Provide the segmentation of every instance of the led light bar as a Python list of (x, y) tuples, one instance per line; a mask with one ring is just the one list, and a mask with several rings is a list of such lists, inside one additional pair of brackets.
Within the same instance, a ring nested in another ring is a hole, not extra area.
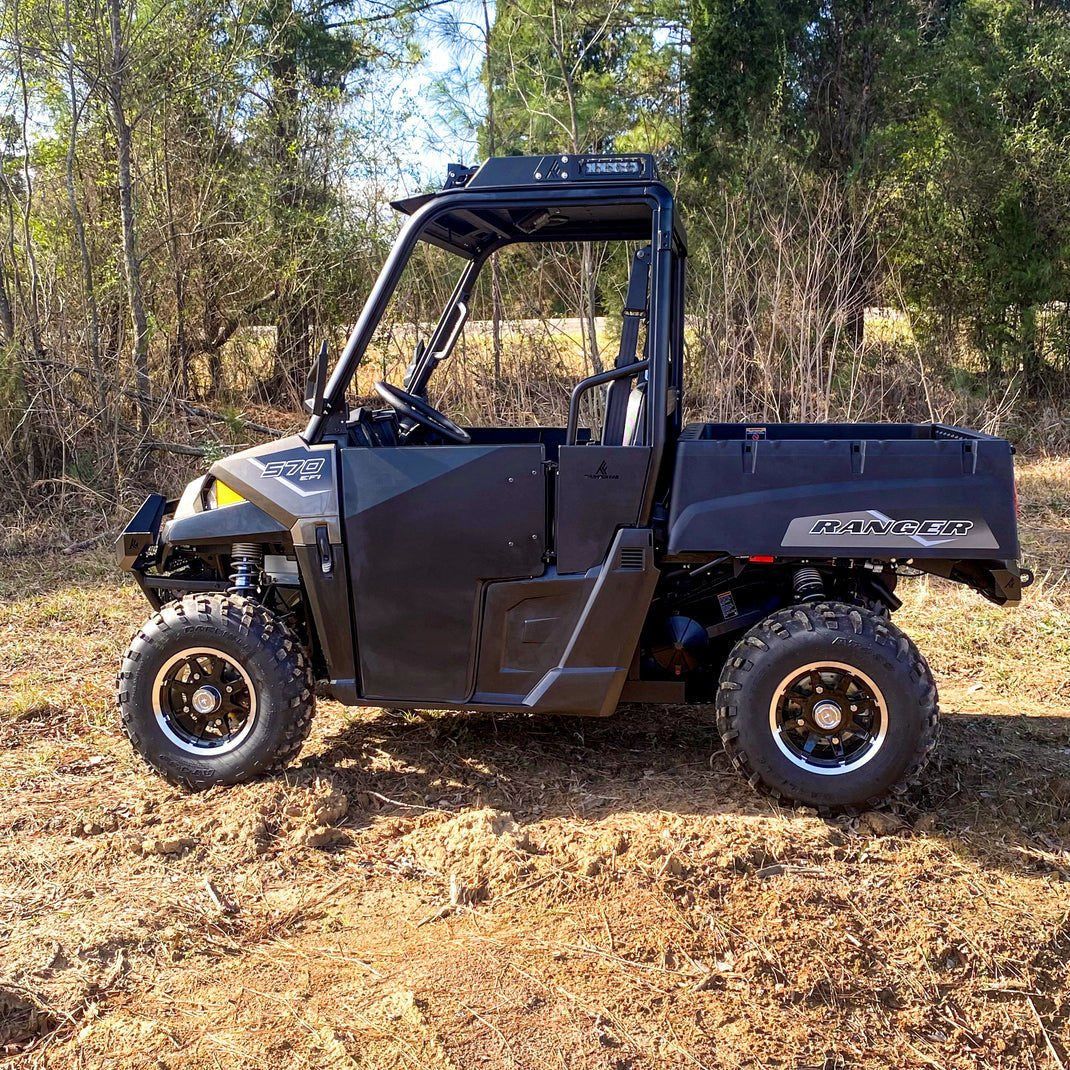
[(595, 157), (585, 157), (581, 163), (581, 175), (591, 177), (600, 176), (643, 175), (645, 160), (641, 157)]

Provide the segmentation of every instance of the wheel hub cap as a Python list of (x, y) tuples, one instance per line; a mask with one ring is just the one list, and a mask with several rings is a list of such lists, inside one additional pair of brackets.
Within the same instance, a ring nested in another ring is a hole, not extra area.
[(827, 701), (816, 705), (813, 712), (814, 721), (821, 729), (830, 730), (838, 728), (841, 722), (841, 709), (835, 702)]
[(203, 715), (214, 713), (219, 708), (221, 701), (221, 694), (215, 687), (205, 685), (197, 689), (192, 696), (191, 703), (194, 709), (199, 713)]
[(200, 756), (224, 754), (238, 747), (252, 730), (257, 716), (256, 694), (249, 674), (238, 659), (218, 648), (205, 646), (187, 648), (173, 655), (159, 669), (153, 685), (153, 705), (157, 724), (163, 735), (183, 751)]
[(867, 763), (881, 750), (889, 728), (889, 711), (880, 688), (860, 667), (841, 662), (823, 661), (800, 666), (787, 674), (773, 693), (769, 710), (769, 726), (778, 749), (793, 764), (811, 773), (833, 776), (856, 770)]

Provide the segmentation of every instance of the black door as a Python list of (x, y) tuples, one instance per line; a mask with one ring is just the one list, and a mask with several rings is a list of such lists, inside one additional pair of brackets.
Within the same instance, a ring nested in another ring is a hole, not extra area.
[(559, 468), (557, 484), (556, 529), (557, 568), (560, 573), (584, 572), (602, 563), (618, 529), (637, 525), (652, 450), (644, 446), (563, 446), (559, 452)]
[(350, 448), (342, 451), (343, 509), (362, 697), (396, 703), (462, 703), (472, 695), (482, 589), (493, 580), (528, 578), (542, 573), (546, 531), (544, 449), (540, 444), (382, 448)]

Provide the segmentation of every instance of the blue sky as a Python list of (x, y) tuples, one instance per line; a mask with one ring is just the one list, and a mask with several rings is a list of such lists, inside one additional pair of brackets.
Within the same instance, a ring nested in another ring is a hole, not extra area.
[[(472, 0), (457, 0), (438, 9), (418, 27), (417, 41), (422, 57), (416, 65), (390, 76), (370, 95), (372, 99), (362, 106), (391, 111), (395, 121), (401, 117), (397, 140), (393, 148), (407, 172), (405, 183), (408, 190), (445, 178), (447, 164), (452, 162), (475, 163), (477, 149), (472, 133), (448, 118), (436, 91), (445, 82), (467, 107), (479, 110), (481, 92), (478, 83), (479, 64), (482, 47), (479, 31), (473, 20), (482, 18), (481, 4)], [(450, 20), (461, 38), (448, 39), (442, 28), (444, 20)]]

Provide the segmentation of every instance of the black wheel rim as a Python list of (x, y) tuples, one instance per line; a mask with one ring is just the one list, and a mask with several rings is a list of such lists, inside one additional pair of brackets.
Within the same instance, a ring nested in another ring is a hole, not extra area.
[(158, 672), (154, 686), (154, 711), (161, 730), (177, 746), (192, 753), (221, 753), (234, 749), (248, 734), (256, 717), (256, 696), (248, 674), (235, 659), (219, 650), (211, 648), (195, 648), (171, 657)]
[(779, 749), (794, 764), (811, 772), (834, 775), (854, 770), (872, 759), (883, 744), (888, 728), (887, 706), (882, 692), (870, 677), (855, 667), (840, 663), (829, 662), (806, 665), (789, 673), (775, 691), (770, 709), (770, 726)]

